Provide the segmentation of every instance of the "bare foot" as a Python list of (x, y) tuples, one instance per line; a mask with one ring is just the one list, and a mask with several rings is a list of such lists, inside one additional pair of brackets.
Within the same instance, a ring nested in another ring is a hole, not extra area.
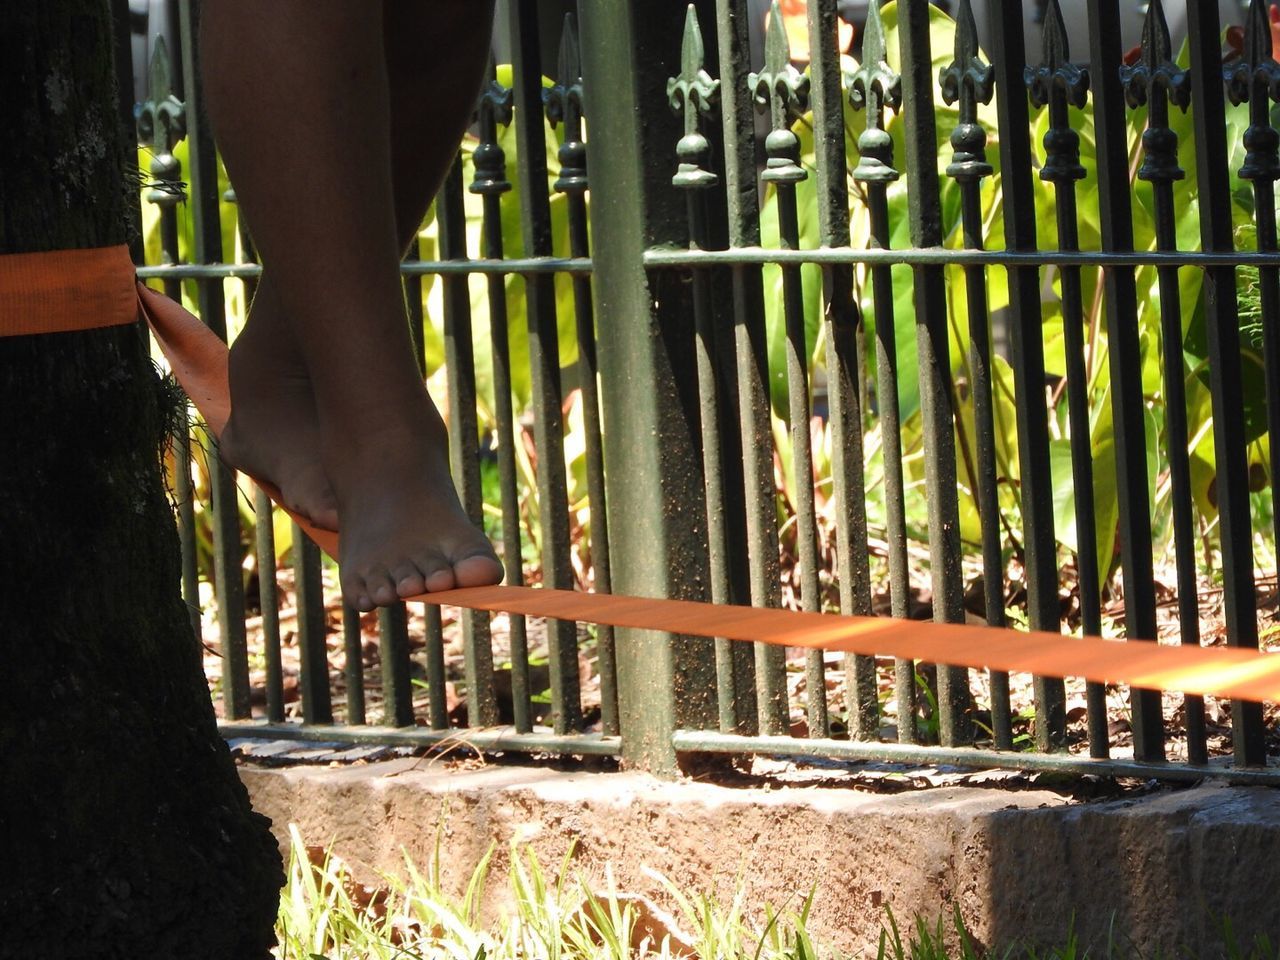
[(322, 465), (319, 430), (311, 382), (302, 357), (266, 280), (253, 301), (250, 321), (231, 346), (229, 364), (232, 412), (218, 447), (223, 460), (233, 468), (278, 487), (285, 506), (320, 528), (338, 530), (338, 503)]
[(488, 585), (501, 581), (504, 570), (488, 540), (470, 521), (459, 502), (449, 469), (446, 428), (423, 389), (419, 404), (395, 405), (396, 416), (367, 428), (354, 437), (325, 437), (333, 443), (326, 448), (327, 473), (333, 480), (342, 520), (340, 568), (344, 597), (360, 611), (390, 604), (401, 598), (460, 587)]

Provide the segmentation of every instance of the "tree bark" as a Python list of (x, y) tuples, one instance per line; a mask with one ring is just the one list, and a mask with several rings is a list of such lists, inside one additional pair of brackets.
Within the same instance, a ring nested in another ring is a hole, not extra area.
[[(282, 875), (279, 853), (264, 817), (254, 813), (216, 726), (187, 612), (179, 596), (179, 560), (173, 517), (163, 486), (161, 452), (175, 411), (148, 356), (146, 332), (135, 325), (83, 332), (0, 339), (0, 957), (255, 958), (268, 956)], [(135, 207), (131, 140), (120, 127), (107, 0), (41, 0), (6, 7), (0, 42), (0, 253), (113, 245), (128, 240)]]

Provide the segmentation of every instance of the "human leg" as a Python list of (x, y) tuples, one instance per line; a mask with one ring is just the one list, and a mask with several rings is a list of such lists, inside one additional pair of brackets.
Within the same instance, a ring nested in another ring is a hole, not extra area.
[(280, 304), (272, 273), (265, 270), (251, 304), (248, 323), (232, 343), (229, 359), (229, 382), (235, 404), (219, 445), (219, 453), (230, 465), (256, 478), (270, 480), (281, 493), (284, 505), (315, 525), (329, 530), (338, 530), (337, 501), (319, 455), (320, 436), (311, 379), (298, 344)]
[(460, 509), (448, 470), (446, 434), (413, 362), (400, 284), (390, 141), (390, 101), (381, 6), (350, 3), (313, 4), (304, 0), (216, 0), (206, 5), (203, 46), (209, 104), (227, 162), (285, 318), (294, 333), (312, 383), (321, 460), (335, 496), (342, 527), (341, 558), (344, 594), (360, 607), (393, 602), (398, 595), (497, 581), (502, 571), (491, 547)]
[[(383, 3), (384, 53), (389, 85), (392, 180), (397, 241), (401, 251), (414, 240), (427, 210), (457, 152), (448, 146), (461, 139), (487, 59), (493, 5), (482, 0), (456, 0), (450, 3)], [(310, 377), (299, 345), (275, 293), (275, 271), (265, 271), (251, 307), (252, 320), (231, 347), (230, 370), (233, 394), (241, 399), (220, 447), (227, 461), (255, 477), (270, 477), (283, 494), (285, 505), (323, 528), (337, 529), (337, 501), (320, 461), (318, 427)], [(444, 55), (423, 56), (424, 37), (455, 37)]]
[[(493, 0), (437, 0), (431, 3), (412, 3), (384, 0), (384, 46), (390, 98), (392, 180), (397, 228), (402, 250), (412, 241), (431, 202), (450, 169), (476, 103), (488, 58), (493, 14)], [(448, 37), (448, 42), (435, 49), (424, 43), (424, 37)]]

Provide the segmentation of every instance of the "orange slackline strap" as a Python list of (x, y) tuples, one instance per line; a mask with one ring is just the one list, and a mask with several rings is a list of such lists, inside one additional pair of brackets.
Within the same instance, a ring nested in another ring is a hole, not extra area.
[(111, 247), (1, 255), (0, 260), (0, 336), (80, 331), (130, 323), (137, 320), (137, 296), (134, 290), (134, 268), (126, 245)]
[(1280, 697), (1280, 657), (1247, 650), (1070, 637), (1051, 632), (1026, 632), (994, 627), (814, 613), (524, 587), (496, 586), (461, 589), (412, 597), (415, 601), (689, 635), (928, 661), (967, 667), (1127, 684), (1138, 687), (1250, 700), (1274, 700)]
[[(810, 613), (520, 587), (497, 586), (462, 589), (410, 598), (422, 602), (692, 635), (928, 661), (966, 667), (1129, 684), (1138, 687), (1250, 700), (1280, 700), (1280, 657), (1247, 650), (1067, 637), (1050, 632), (1026, 632), (990, 627)], [(141, 309), (175, 373), (216, 437), (225, 425), (230, 411), (226, 346), (212, 331), (178, 304), (134, 282), (133, 268), (123, 247), (19, 256), (30, 261), (11, 265), (0, 255), (0, 335), (43, 333), (131, 322)], [(295, 515), (305, 532), (331, 556), (337, 556), (337, 533), (315, 529)], [(132, 292), (126, 304), (120, 294), (126, 279)], [(96, 324), (75, 318), (96, 313)], [(260, 484), (278, 502), (277, 490)], [(88, 273), (75, 272), (88, 263)]]

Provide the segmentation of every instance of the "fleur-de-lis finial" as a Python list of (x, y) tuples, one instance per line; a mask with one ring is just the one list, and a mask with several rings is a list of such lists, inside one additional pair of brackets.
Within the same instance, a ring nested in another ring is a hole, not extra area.
[(575, 17), (572, 13), (566, 13), (560, 41), (559, 58), (560, 81), (552, 86), (546, 93), (546, 109), (548, 118), (553, 125), (563, 121), (565, 125), (565, 140), (557, 153), (562, 173), (553, 186), (557, 191), (583, 193), (587, 188), (586, 147), (582, 140), (583, 88)]
[(897, 110), (901, 104), (901, 77), (887, 64), (883, 25), (877, 0), (869, 2), (863, 42), (863, 58), (859, 67), (845, 77), (850, 105), (855, 109), (866, 109), (866, 127), (858, 139), (859, 162), (852, 173), (856, 181), (883, 182), (896, 180), (899, 174), (894, 167), (892, 139), (886, 131), (884, 113), (886, 108)]
[(1273, 59), (1273, 42), (1267, 0), (1251, 0), (1246, 20), (1243, 55), (1237, 69), (1232, 71), (1232, 80), (1238, 74), (1243, 79), (1261, 81), (1272, 81), (1278, 69)]
[(1226, 72), (1227, 92), (1233, 103), (1249, 102), (1250, 124), (1244, 135), (1246, 158), (1239, 171), (1241, 179), (1280, 180), (1280, 158), (1277, 154), (1280, 146), (1280, 134), (1270, 125), (1269, 110), (1271, 100), (1280, 100), (1280, 65), (1274, 61), (1271, 28), (1265, 0), (1251, 0), (1246, 23), (1243, 57)]
[(479, 142), (473, 153), (474, 177), (469, 187), (470, 192), (478, 194), (498, 194), (511, 190), (511, 184), (506, 178), (505, 153), (497, 141), (498, 137), (497, 129), (499, 125), (506, 126), (511, 122), (513, 113), (513, 98), (512, 91), (498, 83), (492, 61), (489, 66), (489, 78), (477, 102), (476, 112), (479, 130)]
[(1131, 66), (1121, 67), (1121, 76), (1127, 103), (1134, 108), (1147, 104), (1156, 90), (1162, 91), (1168, 102), (1185, 110), (1190, 102), (1191, 89), (1189, 73), (1179, 68), (1174, 60), (1169, 29), (1161, 0), (1150, 0), (1144, 22), (1139, 60)]
[(1025, 78), (1033, 105), (1043, 106), (1053, 100), (1055, 91), (1059, 92), (1066, 103), (1081, 109), (1085, 104), (1089, 85), (1089, 73), (1081, 66), (1070, 62), (1068, 40), (1064, 21), (1058, 0), (1049, 0), (1045, 13), (1042, 41), (1043, 62), (1040, 67), (1026, 67)]
[(1139, 179), (1154, 182), (1181, 180), (1186, 176), (1177, 158), (1178, 136), (1169, 128), (1168, 109), (1170, 102), (1185, 111), (1189, 105), (1191, 91), (1188, 71), (1181, 70), (1174, 61), (1169, 31), (1161, 0), (1151, 0), (1144, 23), (1140, 59), (1131, 66), (1121, 67), (1121, 80), (1128, 105), (1133, 109), (1148, 104), (1147, 128), (1142, 135), (1144, 157), (1137, 174)]
[(1087, 70), (1070, 62), (1066, 29), (1058, 0), (1049, 0), (1045, 13), (1043, 33), (1043, 64), (1038, 67), (1027, 67), (1024, 74), (1032, 103), (1038, 106), (1049, 105), (1050, 127), (1044, 138), (1047, 159), (1040, 171), (1040, 179), (1050, 182), (1083, 179), (1087, 173), (1079, 161), (1079, 138), (1069, 121), (1068, 106), (1084, 107), (1090, 81)]
[(677, 155), (680, 161), (673, 183), (677, 187), (695, 188), (711, 186), (717, 181), (717, 176), (706, 168), (710, 157), (710, 144), (699, 129), (699, 118), (711, 115), (719, 99), (720, 80), (712, 79), (704, 68), (705, 48), (695, 7), (691, 2), (687, 10), (682, 42), (680, 75), (668, 79), (667, 93), (672, 110), (684, 117), (685, 134), (677, 144)]
[(985, 157), (986, 132), (977, 121), (977, 103), (989, 103), (994, 93), (994, 67), (981, 59), (975, 20), (969, 0), (960, 0), (957, 12), (954, 57), (952, 63), (940, 71), (939, 77), (943, 100), (948, 104), (959, 102), (959, 122), (951, 137), (954, 158), (947, 168), (947, 174), (958, 181), (973, 181), (992, 174), (993, 169)]
[(788, 41), (778, 0), (773, 0), (765, 42), (765, 60), (763, 70), (749, 74), (748, 83), (758, 110), (770, 112), (772, 129), (765, 142), (767, 163), (761, 178), (767, 181), (792, 183), (805, 179), (807, 175), (799, 163), (799, 139), (790, 129), (790, 121), (808, 106), (809, 78), (792, 66)]
[(185, 136), (185, 105), (172, 93), (171, 66), (164, 38), (157, 36), (149, 71), (149, 98), (138, 107), (137, 126), (140, 139), (150, 145), (152, 153), (149, 169), (153, 184), (146, 194), (146, 200), (163, 206), (173, 205), (182, 200), (181, 163), (172, 153), (174, 145)]

